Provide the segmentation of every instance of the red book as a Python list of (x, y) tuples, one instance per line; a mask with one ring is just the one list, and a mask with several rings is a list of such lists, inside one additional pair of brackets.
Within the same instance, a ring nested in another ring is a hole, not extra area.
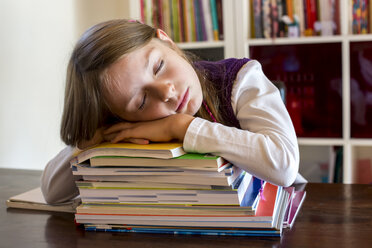
[(262, 196), (257, 207), (256, 214), (256, 216), (273, 216), (275, 204), (276, 199), (278, 190), (278, 186), (274, 185), (271, 184), (266, 182), (264, 186), (263, 193), (263, 198)]
[(314, 35), (314, 25), (317, 19), (317, 9), (316, 0), (306, 0), (306, 14), (307, 26), (307, 30), (305, 30), (305, 34), (306, 36), (310, 36)]

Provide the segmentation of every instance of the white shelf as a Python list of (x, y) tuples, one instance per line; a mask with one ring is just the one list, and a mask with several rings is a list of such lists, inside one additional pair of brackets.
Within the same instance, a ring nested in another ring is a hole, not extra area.
[(177, 43), (178, 46), (182, 49), (198, 49), (215, 48), (222, 48), (225, 46), (225, 42), (223, 41), (201, 41), (199, 42), (189, 42)]
[(340, 42), (340, 43), (344, 40), (342, 36), (336, 35), (338, 36), (329, 36), (309, 37), (289, 38), (285, 38), (263, 39), (249, 39), (247, 40), (247, 44), (248, 46), (267, 45), (280, 45), (301, 44), (307, 44), (328, 43), (335, 43)]
[(299, 145), (304, 146), (341, 146), (345, 144), (346, 142), (345, 140), (341, 139), (336, 139), (338, 138), (333, 139), (321, 138), (298, 138), (298, 141)]

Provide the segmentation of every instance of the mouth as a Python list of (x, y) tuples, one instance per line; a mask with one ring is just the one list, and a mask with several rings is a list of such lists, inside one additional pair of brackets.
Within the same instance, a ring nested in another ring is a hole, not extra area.
[(179, 102), (178, 106), (176, 110), (176, 111), (178, 114), (181, 109), (182, 111), (182, 109), (186, 104), (188, 100), (189, 94), (189, 87), (184, 94), (180, 102)]

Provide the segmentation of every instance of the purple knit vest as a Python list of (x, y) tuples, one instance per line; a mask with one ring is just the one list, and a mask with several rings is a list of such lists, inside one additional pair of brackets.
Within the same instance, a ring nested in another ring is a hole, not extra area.
[(220, 100), (220, 104), (219, 111), (222, 115), (221, 115), (224, 125), (240, 128), (240, 125), (233, 111), (231, 103), (231, 95), (234, 82), (236, 78), (237, 74), (243, 65), (247, 63), (250, 59), (245, 58), (241, 59), (229, 58), (231, 59), (227, 59), (214, 62), (208, 61), (199, 61), (194, 63), (195, 67), (203, 73), (214, 85), (217, 90), (217, 94)]

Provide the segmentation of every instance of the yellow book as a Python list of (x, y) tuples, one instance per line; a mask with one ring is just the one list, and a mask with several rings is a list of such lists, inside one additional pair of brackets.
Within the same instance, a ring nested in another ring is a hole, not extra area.
[(177, 157), (186, 154), (182, 147), (182, 143), (152, 143), (144, 145), (129, 143), (103, 143), (98, 145), (91, 148), (85, 150), (76, 155), (71, 162), (73, 164), (77, 164), (85, 161), (93, 157), (102, 156), (118, 156), (139, 157), (156, 158), (160, 158), (167, 159)]

